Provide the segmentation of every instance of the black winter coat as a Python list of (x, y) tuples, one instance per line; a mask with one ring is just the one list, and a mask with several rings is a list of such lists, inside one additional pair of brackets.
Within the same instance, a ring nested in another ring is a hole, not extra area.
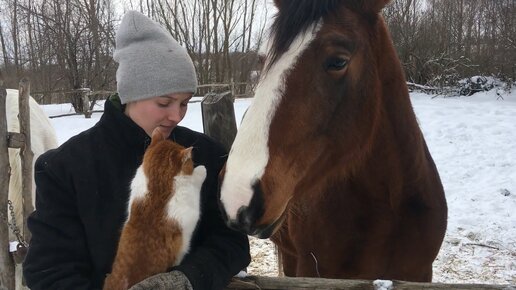
[[(29, 217), (28, 226), (32, 234), (29, 251), (24, 263), (24, 276), (30, 289), (100, 289), (114, 259), (121, 230), (126, 217), (130, 183), (151, 140), (144, 131), (122, 112), (119, 102), (107, 100), (105, 111), (99, 122), (92, 128), (73, 137), (61, 146), (40, 156), (35, 165), (36, 195), (36, 211)], [(202, 189), (200, 221), (193, 236), (190, 252), (176, 269), (186, 274), (194, 289), (222, 289), (234, 274), (247, 266), (250, 261), (248, 237), (226, 227), (221, 217), (217, 201), (218, 174), (225, 161), (227, 154), (221, 146), (207, 136), (182, 127), (176, 127), (169, 138), (186, 147), (193, 146), (193, 157), (195, 165), (205, 165), (208, 174)]]

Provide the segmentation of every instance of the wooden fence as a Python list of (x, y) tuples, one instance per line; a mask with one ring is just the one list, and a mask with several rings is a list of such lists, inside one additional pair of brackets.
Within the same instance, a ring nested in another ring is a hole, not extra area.
[(421, 283), (401, 281), (393, 281), (377, 280), (375, 281), (365, 280), (327, 279), (321, 278), (263, 277), (259, 276), (250, 276), (245, 278), (234, 278), (230, 284), (226, 288), (226, 290), (246, 290), (250, 289), (271, 290), (330, 290), (419, 290), (440, 290), (444, 289), (463, 290), (497, 289), (498, 290), (516, 290), (516, 285), (499, 285), (477, 284), (455, 284), (433, 283)]
[(252, 97), (252, 96), (256, 83), (252, 82), (233, 82), (225, 84), (202, 84), (198, 86), (198, 90), (197, 95), (205, 95), (211, 93), (223, 93), (229, 91), (234, 98), (241, 98)]
[[(116, 93), (116, 91), (110, 90), (95, 90), (85, 86), (85, 87), (73, 90), (63, 90), (41, 91), (32, 91), (32, 97), (40, 104), (49, 104), (70, 103), (70, 95), (79, 94), (83, 95), (83, 97), (87, 97), (89, 101), (93, 101), (105, 99), (110, 95)], [(251, 97), (255, 84), (242, 82), (240, 83), (212, 84), (204, 84), (198, 85), (198, 91), (196, 95), (203, 96), (210, 93), (218, 93), (230, 91), (232, 95), (237, 98)]]
[(10, 176), (10, 169), (8, 148), (19, 148), (20, 152), (22, 176), (23, 223), (23, 228), (24, 238), (27, 243), (30, 239), (30, 232), (28, 231), (26, 221), (28, 216), (34, 209), (32, 205), (32, 169), (33, 153), (31, 149), (30, 136), (30, 113), (29, 102), (30, 82), (26, 79), (22, 79), (20, 83), (19, 94), (19, 113), (20, 133), (8, 132), (6, 116), (6, 98), (7, 94), (3, 84), (3, 80), (0, 80), (0, 168), (0, 289), (14, 289), (15, 281), (15, 265), (13, 257), (10, 252), (9, 237), (8, 214), (8, 196)]

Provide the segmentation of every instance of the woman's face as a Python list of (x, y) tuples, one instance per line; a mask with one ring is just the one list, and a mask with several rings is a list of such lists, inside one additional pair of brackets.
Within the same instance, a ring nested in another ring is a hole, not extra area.
[(150, 136), (155, 128), (158, 128), (164, 136), (168, 137), (172, 131), (184, 117), (186, 113), (189, 100), (191, 99), (192, 95), (191, 93), (175, 93), (171, 94), (127, 103), (125, 110), (125, 114), (128, 116)]

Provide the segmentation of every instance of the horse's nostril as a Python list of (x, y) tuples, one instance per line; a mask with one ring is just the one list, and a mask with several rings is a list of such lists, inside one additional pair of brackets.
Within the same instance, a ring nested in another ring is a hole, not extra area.
[(256, 224), (257, 222), (256, 218), (255, 213), (252, 208), (246, 207), (241, 207), (238, 211), (237, 215), (237, 219), (227, 221), (228, 226), (233, 229), (244, 233), (251, 236), (255, 236), (259, 238), (268, 238), (272, 233), (276, 227), (278, 223), (281, 223), (282, 219), (280, 219), (273, 223), (269, 225), (262, 225), (260, 226)]
[(258, 230), (256, 225), (259, 221), (263, 214), (263, 193), (261, 189), (261, 185), (259, 180), (258, 180), (252, 184), (253, 194), (249, 204), (241, 205), (236, 212), (236, 217), (234, 211), (234, 204), (232, 214), (228, 215), (223, 203), (219, 201), (220, 210), (228, 227), (241, 232), (251, 235), (255, 234)]
[(245, 233), (249, 235), (253, 235), (255, 231), (255, 229), (254, 225), (255, 221), (252, 216), (251, 212), (248, 207), (243, 206), (238, 210), (237, 217), (238, 218), (234, 219), (226, 220), (227, 225), (231, 228), (238, 231)]
[(251, 210), (250, 212), (249, 207), (242, 207), (238, 210), (237, 217), (237, 223), (239, 224), (243, 231), (249, 234), (251, 232), (251, 228), (254, 222), (251, 215)]

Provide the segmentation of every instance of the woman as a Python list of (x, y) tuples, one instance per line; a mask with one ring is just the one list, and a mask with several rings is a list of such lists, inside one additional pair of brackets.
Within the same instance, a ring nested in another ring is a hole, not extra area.
[(192, 146), (195, 165), (204, 165), (208, 172), (202, 191), (202, 211), (199, 224), (192, 239), (191, 249), (180, 265), (172, 268), (170, 272), (150, 277), (130, 289), (222, 289), (233, 275), (248, 265), (250, 258), (247, 236), (230, 230), (222, 220), (217, 201), (218, 173), (223, 165), (227, 154), (221, 145), (204, 135), (176, 125), (185, 117), (188, 101), (196, 90), (197, 83), (193, 63), (185, 50), (159, 25), (140, 13), (131, 11), (124, 16), (117, 32), (114, 58), (119, 64), (116, 77), (118, 96), (112, 96), (106, 101), (104, 114), (94, 127), (74, 137), (55, 150), (47, 152), (38, 159), (35, 166), (36, 194), (36, 211), (29, 217), (28, 224), (32, 234), (29, 251), (24, 263), (24, 273), (27, 284), (31, 289), (101, 289), (106, 275), (110, 272), (122, 226), (126, 217), (130, 183), (149, 143), (152, 131), (157, 128), (174, 141), (186, 147)]

